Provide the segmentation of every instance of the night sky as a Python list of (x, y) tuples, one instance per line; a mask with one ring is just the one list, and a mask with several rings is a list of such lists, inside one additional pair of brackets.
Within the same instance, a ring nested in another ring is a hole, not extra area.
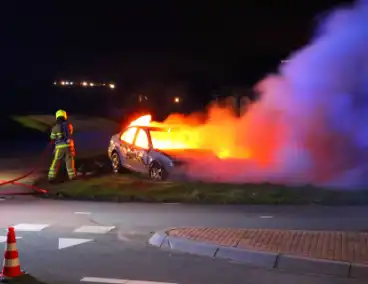
[(50, 84), (55, 79), (65, 77), (69, 78), (97, 80), (110, 79), (118, 83), (132, 81), (136, 83), (146, 80), (200, 80), (214, 82), (218, 84), (239, 83), (252, 84), (275, 66), (277, 62), (308, 42), (319, 14), (342, 1), (297, 1), (278, 0), (273, 4), (269, 1), (218, 1), (226, 4), (215, 4), (216, 1), (137, 1), (91, 1), (89, 5), (87, 1), (39, 1), (46, 4), (36, 4), (36, 0), (25, 4), (12, 3), (2, 4), (1, 23), (1, 79), (3, 85), (26, 88), (32, 85)]

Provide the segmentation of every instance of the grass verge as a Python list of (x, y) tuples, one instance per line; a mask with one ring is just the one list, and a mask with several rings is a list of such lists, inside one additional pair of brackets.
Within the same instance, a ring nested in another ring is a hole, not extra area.
[(208, 204), (266, 204), (270, 205), (279, 204), (300, 204), (343, 205), (359, 205), (368, 204), (368, 191), (355, 190), (345, 191), (329, 190), (317, 188), (311, 186), (297, 187), (290, 187), (282, 185), (262, 184), (243, 184), (239, 185), (231, 184), (204, 183), (194, 182), (154, 182), (137, 174), (128, 173), (119, 175), (105, 174), (101, 176), (87, 177), (75, 181), (58, 184), (49, 185), (40, 180), (36, 184), (49, 190), (49, 197), (67, 199), (124, 202), (170, 202)]
[[(116, 123), (108, 119), (97, 117), (75, 116), (70, 116), (69, 120), (73, 125), (75, 131), (101, 130), (101, 129), (114, 131), (119, 129), (119, 125)], [(37, 130), (41, 132), (45, 132), (50, 130), (51, 126), (55, 123), (55, 117), (51, 115), (27, 115), (23, 116), (13, 116), (12, 119), (24, 127)]]

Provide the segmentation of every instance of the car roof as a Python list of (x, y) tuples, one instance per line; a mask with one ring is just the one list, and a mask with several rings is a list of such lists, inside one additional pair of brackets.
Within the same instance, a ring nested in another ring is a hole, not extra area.
[(151, 126), (147, 126), (135, 125), (131, 125), (133, 126), (129, 126), (125, 129), (128, 129), (134, 127), (147, 130), (159, 131), (162, 130), (176, 128), (174, 127), (167, 127)]
[(149, 126), (145, 126), (131, 125), (133, 126), (129, 126), (125, 129), (128, 129), (134, 127), (147, 130), (164, 130), (170, 127), (161, 127)]

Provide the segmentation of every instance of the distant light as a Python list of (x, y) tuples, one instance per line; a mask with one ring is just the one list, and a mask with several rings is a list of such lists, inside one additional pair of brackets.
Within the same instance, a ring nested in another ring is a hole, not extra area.
[(175, 97), (174, 100), (175, 103), (180, 103), (180, 98), (179, 97)]
[(72, 85), (76, 85), (76, 84), (81, 86), (88, 87), (88, 86), (93, 87), (107, 86), (108, 87), (111, 89), (115, 89), (116, 87), (116, 85), (112, 83), (109, 84), (105, 83), (96, 83), (92, 82), (84, 81), (78, 83), (78, 82), (69, 81), (65, 80), (66, 81), (54, 81), (53, 84), (56, 85), (61, 85), (65, 86), (66, 85), (68, 86)]

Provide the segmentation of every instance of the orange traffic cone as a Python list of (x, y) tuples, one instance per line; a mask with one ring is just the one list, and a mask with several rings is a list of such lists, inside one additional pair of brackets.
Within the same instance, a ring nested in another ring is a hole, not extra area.
[(13, 227), (9, 227), (8, 230), (6, 247), (5, 248), (3, 267), (2, 271), (0, 274), (0, 276), (2, 280), (6, 280), (23, 275), (25, 273), (21, 271), (19, 260), (18, 251), (16, 245), (16, 240), (15, 231)]

